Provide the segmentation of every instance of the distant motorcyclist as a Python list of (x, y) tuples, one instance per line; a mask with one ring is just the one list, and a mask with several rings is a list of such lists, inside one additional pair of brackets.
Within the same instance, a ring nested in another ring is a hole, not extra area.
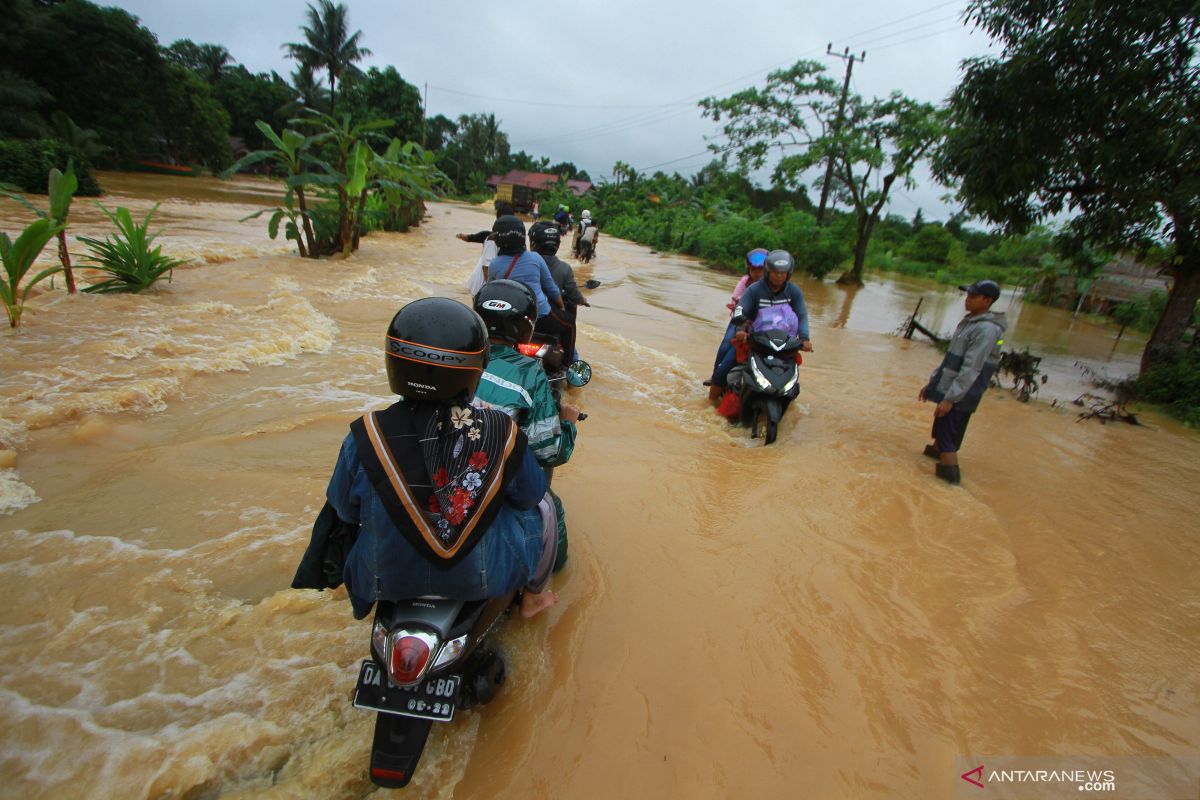
[[(538, 329), (558, 336), (563, 345), (565, 352), (571, 356), (571, 361), (579, 360), (575, 344), (578, 306), (591, 306), (577, 286), (573, 270), (567, 262), (556, 257), (561, 244), (561, 239), (557, 226), (547, 220), (533, 224), (529, 231), (530, 249), (542, 256), (547, 264), (553, 279), (563, 293), (564, 309), (551, 308), (549, 316), (539, 320)], [(558, 322), (558, 327), (553, 326), (551, 322)]]
[(490, 357), (487, 328), (473, 310), (449, 298), (425, 298), (405, 305), (393, 318), (387, 330), (385, 357), (389, 386), (401, 399), (386, 409), (368, 414), (351, 424), (327, 490), (328, 503), (342, 522), (358, 527), (358, 536), (346, 559), (343, 575), (356, 619), (364, 618), (374, 603), (434, 595), (466, 600), (505, 596), (525, 586), (522, 613), (529, 616), (556, 602), (553, 592), (543, 592), (554, 558), (541, 574), (546, 548), (557, 547), (557, 530), (551, 532), (538, 505), (549, 503), (546, 480), (525, 434), (506, 413), (470, 406)]
[(531, 291), (523, 284), (509, 280), (497, 280), (488, 283), (474, 299), (474, 309), (484, 321), (490, 342), (489, 361), (475, 396), (475, 403), (481, 407), (500, 409), (516, 420), (521, 429), (529, 438), (529, 446), (543, 467), (553, 467), (565, 464), (572, 454), (577, 433), (578, 409), (564, 403), (559, 414), (546, 375), (537, 359), (523, 355), (516, 350), (517, 345), (528, 343), (532, 337), (536, 312), (536, 301)]
[(570, 211), (568, 206), (560, 204), (557, 209), (552, 218), (558, 226), (561, 232), (565, 232), (569, 227), (571, 222)]
[(582, 212), (580, 221), (573, 227), (572, 248), (573, 255), (577, 258), (580, 256), (580, 242), (587, 228), (594, 224), (591, 218), (590, 210), (585, 209)]
[(585, 228), (580, 237), (578, 245), (578, 258), (585, 263), (589, 261), (595, 256), (598, 243), (599, 229), (599, 225), (594, 223)]

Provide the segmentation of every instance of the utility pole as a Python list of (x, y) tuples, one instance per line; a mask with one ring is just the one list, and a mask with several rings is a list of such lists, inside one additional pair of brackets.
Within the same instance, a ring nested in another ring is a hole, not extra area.
[[(827, 46), (827, 55), (832, 55), (844, 59), (847, 65), (841, 97), (839, 103), (836, 121), (832, 131), (835, 136), (839, 130), (843, 120), (845, 104), (847, 99), (853, 66), (856, 60), (865, 61), (865, 50), (858, 56), (849, 53), (848, 47), (841, 53), (834, 53), (830, 42)], [(834, 165), (834, 158), (832, 152), (828, 158), (827, 165), (817, 217), (818, 225), (824, 225), (824, 217), (831, 185)]]
[(424, 149), (427, 145), (427, 108), (428, 86), (427, 80), (424, 85), (424, 97), (422, 107), (422, 148)]

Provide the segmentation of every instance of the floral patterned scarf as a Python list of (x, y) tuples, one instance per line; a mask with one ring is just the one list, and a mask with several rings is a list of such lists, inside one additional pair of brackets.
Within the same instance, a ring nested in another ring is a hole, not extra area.
[(414, 545), (435, 563), (451, 566), (469, 552), (497, 514), (499, 493), (517, 468), (512, 456), (523, 457), (524, 438), (513, 421), (501, 411), (460, 406), (415, 406), (400, 402), (383, 411), (369, 414), (352, 423), (360, 458), (393, 522)]

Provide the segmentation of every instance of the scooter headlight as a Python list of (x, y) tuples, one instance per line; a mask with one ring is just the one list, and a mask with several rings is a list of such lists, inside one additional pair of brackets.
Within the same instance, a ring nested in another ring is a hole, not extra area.
[(798, 382), (798, 373), (797, 371), (784, 387), (783, 391), (784, 395), (789, 393), (797, 386)]
[(771, 385), (758, 366), (757, 360), (751, 358), (750, 362), (752, 375), (760, 388), (765, 389), (769, 389)]

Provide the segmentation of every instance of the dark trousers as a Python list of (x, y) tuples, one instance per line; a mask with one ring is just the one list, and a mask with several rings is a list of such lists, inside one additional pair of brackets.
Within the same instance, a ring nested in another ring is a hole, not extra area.
[(938, 451), (944, 453), (953, 453), (959, 451), (971, 416), (971, 412), (964, 412), (952, 407), (948, 413), (940, 418), (935, 416), (932, 428), (932, 436), (935, 440)]

